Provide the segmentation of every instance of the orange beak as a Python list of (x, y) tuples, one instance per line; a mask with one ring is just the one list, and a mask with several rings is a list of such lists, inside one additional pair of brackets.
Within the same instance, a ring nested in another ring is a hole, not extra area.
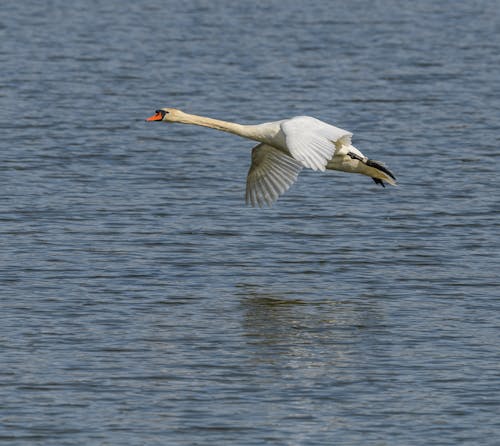
[(146, 119), (146, 121), (161, 121), (163, 118), (163, 114), (161, 112), (157, 112), (156, 114)]

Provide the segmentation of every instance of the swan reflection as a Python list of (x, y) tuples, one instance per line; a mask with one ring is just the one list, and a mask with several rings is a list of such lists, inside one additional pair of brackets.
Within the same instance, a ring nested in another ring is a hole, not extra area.
[(374, 334), (385, 330), (384, 316), (377, 299), (364, 296), (350, 299), (336, 300), (332, 299), (312, 302), (298, 298), (292, 293), (271, 293), (251, 287), (240, 293), (240, 303), (243, 309), (243, 332), (248, 344), (254, 353), (252, 360), (258, 363), (280, 364), (290, 367), (330, 369), (332, 365), (340, 366), (363, 360), (363, 351), (373, 345)]

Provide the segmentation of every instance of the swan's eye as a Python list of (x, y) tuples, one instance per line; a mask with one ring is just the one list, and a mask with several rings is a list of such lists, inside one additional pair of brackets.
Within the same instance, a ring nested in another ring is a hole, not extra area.
[(168, 112), (164, 110), (160, 109), (159, 109), (155, 111), (156, 114), (160, 114), (162, 118), (163, 119)]

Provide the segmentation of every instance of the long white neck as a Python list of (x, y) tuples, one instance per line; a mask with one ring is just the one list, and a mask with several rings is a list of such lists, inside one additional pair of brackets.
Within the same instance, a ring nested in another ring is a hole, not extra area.
[(247, 138), (260, 141), (262, 140), (262, 133), (259, 129), (260, 125), (244, 125), (226, 121), (190, 114), (179, 111), (175, 121), (186, 124), (191, 124), (210, 128), (234, 134)]

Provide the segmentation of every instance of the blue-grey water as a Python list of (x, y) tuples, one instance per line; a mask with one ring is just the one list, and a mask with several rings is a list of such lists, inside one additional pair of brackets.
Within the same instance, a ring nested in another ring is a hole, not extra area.
[[(218, 1), (5, 1), (0, 9), (0, 444), (17, 445), (498, 445), (500, 440), (500, 190), (499, 186), (500, 138), (500, 17), (498, 1)], [(304, 171), (296, 184), (270, 210), (244, 207), (245, 180), (253, 142), (204, 128), (143, 122), (155, 109), (166, 106), (227, 120), (251, 124), (308, 114), (354, 132), (354, 144), (372, 158), (384, 161), (398, 177), (399, 187), (382, 189), (365, 176)]]

